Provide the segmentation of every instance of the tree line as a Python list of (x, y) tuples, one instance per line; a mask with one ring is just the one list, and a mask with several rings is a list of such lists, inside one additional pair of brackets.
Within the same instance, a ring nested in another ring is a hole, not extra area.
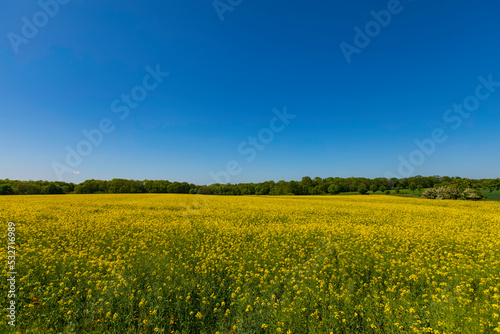
[(458, 177), (438, 176), (418, 176), (400, 179), (396, 178), (375, 178), (351, 177), (347, 178), (333, 177), (323, 178), (317, 177), (313, 178), (306, 176), (299, 181), (267, 181), (259, 183), (197, 185), (185, 182), (171, 182), (167, 180), (142, 180), (144, 181), (122, 179), (102, 180), (87, 180), (79, 184), (69, 183), (58, 181), (40, 181), (0, 180), (0, 195), (55, 194), (139, 193), (173, 193), (219, 195), (307, 195), (336, 194), (348, 192), (358, 192), (362, 194), (369, 192), (386, 192), (394, 189), (397, 194), (400, 190), (408, 189), (413, 192), (429, 188), (444, 187), (453, 185), (462, 190), (469, 188), (476, 189), (500, 190), (500, 179), (471, 179)]

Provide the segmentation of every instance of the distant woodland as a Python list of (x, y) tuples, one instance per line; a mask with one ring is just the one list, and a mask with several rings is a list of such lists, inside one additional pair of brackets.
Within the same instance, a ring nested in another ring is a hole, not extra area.
[(256, 183), (197, 185), (184, 182), (172, 182), (165, 180), (137, 180), (115, 179), (109, 181), (103, 180), (87, 180), (79, 184), (69, 183), (58, 181), (38, 181), (0, 180), (0, 195), (56, 194), (87, 194), (110, 193), (173, 193), (221, 195), (305, 195), (336, 194), (350, 192), (366, 193), (370, 191), (374, 193), (392, 191), (397, 193), (401, 190), (420, 191), (424, 189), (451, 186), (455, 186), (459, 189), (483, 189), (491, 191), (500, 190), (500, 179), (471, 179), (458, 177), (438, 176), (418, 176), (400, 179), (394, 178), (376, 178), (372, 179), (359, 177), (340, 178), (336, 177), (321, 178), (317, 177), (313, 178), (306, 176), (299, 181), (269, 181)]

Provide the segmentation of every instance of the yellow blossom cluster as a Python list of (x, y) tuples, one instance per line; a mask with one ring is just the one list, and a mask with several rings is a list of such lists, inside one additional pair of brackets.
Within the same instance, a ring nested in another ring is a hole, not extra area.
[[(16, 223), (16, 246), (18, 331), (29, 333), (89, 332), (144, 333), (453, 333), (500, 333), (500, 203), (494, 202), (439, 201), (391, 196), (212, 196), (169, 194), (97, 194), (90, 195), (0, 196), (0, 217), (6, 231), (9, 220)], [(8, 286), (4, 279), (1, 293), (7, 296)], [(0, 260), (7, 263), (7, 251), (0, 253)], [(7, 330), (7, 320), (0, 325), (2, 332)], [(9, 269), (2, 267), (4, 278)]]

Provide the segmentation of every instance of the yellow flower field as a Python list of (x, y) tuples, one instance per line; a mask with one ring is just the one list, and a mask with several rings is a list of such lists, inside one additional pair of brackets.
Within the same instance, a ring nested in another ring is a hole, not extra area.
[[(6, 236), (9, 220), (16, 225), (17, 309), (17, 331), (21, 333), (334, 333), (500, 333), (500, 204), (495, 202), (441, 201), (378, 195), (362, 196), (250, 196), (246, 197), (157, 194), (96, 195), (0, 196), (0, 216)], [(2, 282), (3, 318), (7, 316), (6, 306), (8, 285)], [(0, 259), (7, 264), (7, 238)], [(0, 328), (5, 333), (10, 327), (4, 319)], [(8, 267), (3, 265), (3, 276), (7, 277)]]

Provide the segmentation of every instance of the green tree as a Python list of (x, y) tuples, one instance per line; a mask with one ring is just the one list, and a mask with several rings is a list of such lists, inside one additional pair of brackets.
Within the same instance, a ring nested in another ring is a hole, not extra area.
[(496, 187), (496, 183), (495, 180), (490, 179), (486, 179), (485, 181), (484, 179), (481, 185), (482, 188), (487, 189), (491, 192), (490, 193), (494, 191)]
[(471, 180), (470, 179), (457, 177), (455, 180), (453, 180), (452, 184), (456, 186), (462, 191), (467, 188), (474, 188), (474, 186)]
[(374, 193), (378, 190), (378, 186), (376, 184), (372, 184), (370, 187), (370, 190)]
[(202, 186), (198, 188), (198, 194), (211, 195), (213, 194), (213, 189), (211, 187), (207, 186)]
[(255, 189), (256, 193), (256, 195), (269, 195), (269, 194), (274, 187), (274, 182), (271, 182), (267, 181), (256, 185)]
[(125, 183), (124, 181), (121, 187), (120, 187), (118, 192), (121, 193), (131, 193), (131, 187), (132, 183), (128, 180), (125, 180)]
[(306, 177), (303, 177), (300, 183), (302, 187), (305, 194), (309, 194), (310, 192), (310, 188), (311, 190), (313, 186), (313, 182), (312, 179), (308, 176), (304, 176)]
[(133, 193), (143, 193), (147, 192), (145, 187), (144, 182), (140, 181), (135, 181), (131, 183), (130, 192)]
[(0, 195), (13, 195), (14, 193), (14, 191), (11, 185), (9, 184), (1, 184), (0, 187)]
[(42, 193), (45, 194), (62, 194), (64, 193), (62, 187), (57, 184), (53, 183), (50, 183), (42, 188)]
[(282, 195), (286, 194), (287, 188), (287, 182), (283, 180), (281, 180), (277, 182), (272, 190), (271, 195)]
[(287, 193), (297, 195), (302, 195), (302, 188), (299, 182), (295, 181), (291, 180), (293, 181), (288, 182), (287, 189)]
[(240, 193), (243, 195), (251, 195), (255, 194), (255, 188), (253, 184), (249, 183), (250, 184), (239, 184), (238, 187), (240, 189)]
[(363, 195), (364, 193), (365, 195), (368, 191), (368, 190), (365, 184), (363, 183), (359, 185), (358, 188), (358, 192)]
[(34, 181), (28, 181), (26, 190), (26, 194), (41, 194), (42, 192), (42, 186), (40, 182)]
[(339, 194), (341, 191), (341, 186), (337, 184), (333, 183), (335, 184), (331, 184), (328, 189), (328, 192), (332, 194)]
[(416, 186), (415, 182), (411, 182), (409, 185), (409, 188), (412, 192), (413, 194), (417, 188), (417, 184)]
[(313, 195), (318, 195), (322, 194), (322, 190), (321, 186), (317, 185), (310, 189), (310, 194)]
[[(167, 186), (167, 192), (170, 193), (183, 193), (183, 188), (181, 183), (179, 182), (173, 182)], [(188, 192), (187, 190), (186, 193)]]

